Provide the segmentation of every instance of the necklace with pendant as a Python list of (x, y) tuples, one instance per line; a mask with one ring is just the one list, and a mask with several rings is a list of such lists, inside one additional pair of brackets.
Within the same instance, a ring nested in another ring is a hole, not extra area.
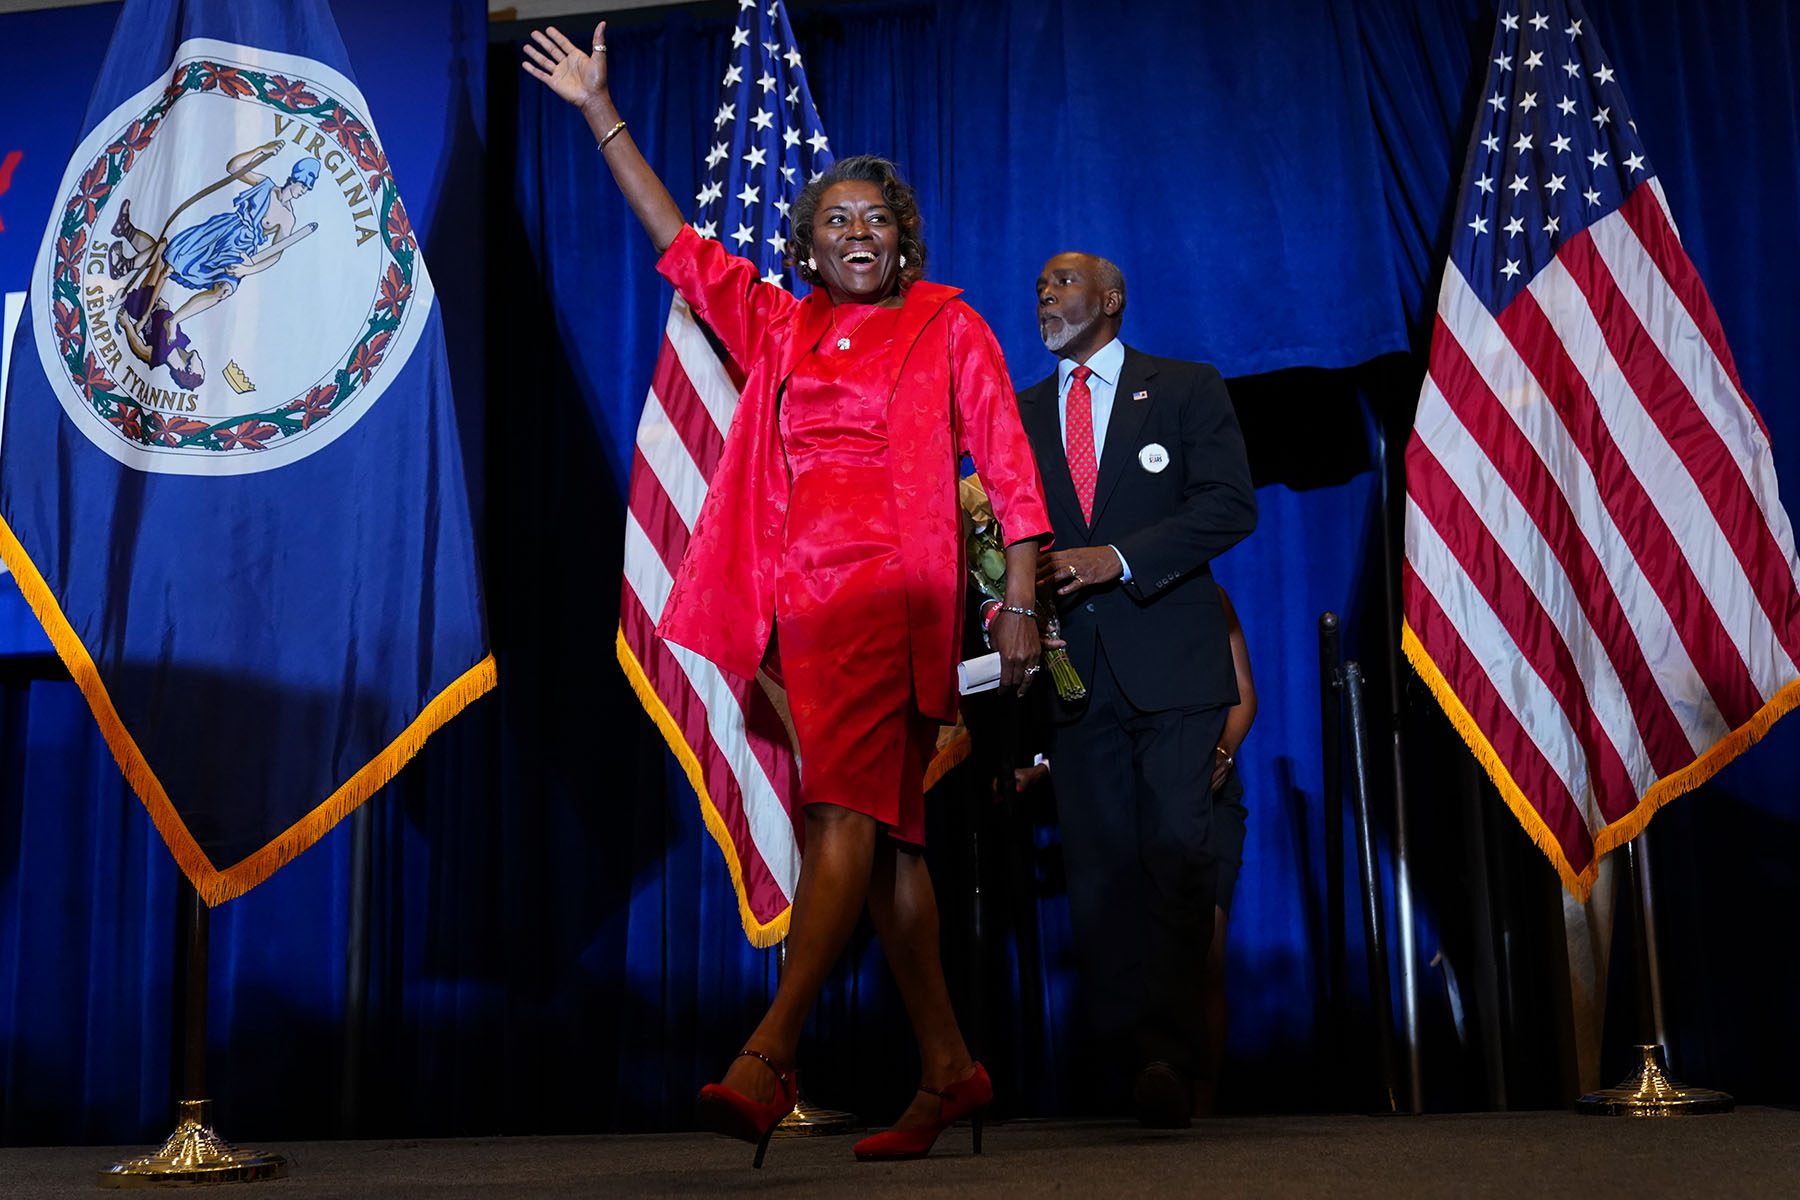
[(855, 333), (870, 319), (879, 311), (880, 305), (873, 305), (851, 329), (845, 332), (841, 332), (835, 343), (838, 350), (842, 351), (851, 349), (851, 336)]

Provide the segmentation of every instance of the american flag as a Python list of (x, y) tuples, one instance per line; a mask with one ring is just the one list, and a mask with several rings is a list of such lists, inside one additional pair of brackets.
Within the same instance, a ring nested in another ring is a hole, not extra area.
[[(783, 938), (799, 869), (799, 842), (794, 818), (798, 791), (797, 766), (774, 686), (723, 673), (706, 659), (657, 638), (655, 629), (719, 457), (743, 379), (742, 369), (721, 354), (679, 295), (673, 303), (637, 434), (628, 502), (618, 656), (641, 701), (659, 727), (698, 795), (705, 823), (723, 853), (736, 889), (744, 931), (754, 946), (768, 946)], [(784, 262), (787, 211), (803, 186), (832, 161), (783, 4), (741, 0), (693, 226), (700, 234), (757, 263), (767, 283), (791, 286)]]
[(1792, 531), (1780, 501), (1767, 431), (1741, 384), (1714, 308), (1681, 242), (1614, 72), (1576, 0), (1503, 0), (1458, 207), (1414, 432), (1406, 456), (1405, 652), (1575, 896), (1585, 898), (1603, 854), (1637, 834), (1660, 805), (1705, 781), (1800, 700), (1800, 607)]

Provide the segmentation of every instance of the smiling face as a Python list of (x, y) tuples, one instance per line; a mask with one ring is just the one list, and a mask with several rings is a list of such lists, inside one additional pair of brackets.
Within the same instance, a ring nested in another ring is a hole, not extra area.
[(857, 180), (847, 180), (831, 185), (821, 197), (812, 222), (812, 254), (819, 277), (833, 302), (877, 303), (896, 295), (898, 286), (900, 227), (878, 184)]
[(1063, 253), (1048, 260), (1036, 283), (1040, 335), (1049, 351), (1081, 363), (1117, 335), (1124, 296), (1119, 290), (1102, 287), (1095, 258), (1087, 254)]

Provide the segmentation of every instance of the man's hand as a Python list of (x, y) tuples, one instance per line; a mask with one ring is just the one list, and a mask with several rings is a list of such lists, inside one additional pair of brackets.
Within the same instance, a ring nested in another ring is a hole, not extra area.
[(1053, 587), (1058, 595), (1070, 595), (1081, 589), (1119, 579), (1123, 573), (1120, 556), (1110, 545), (1050, 551), (1040, 557), (1037, 577), (1039, 585)]
[(1023, 793), (1048, 779), (1050, 766), (1041, 762), (1031, 766), (1015, 768), (1013, 772), (1015, 792)]

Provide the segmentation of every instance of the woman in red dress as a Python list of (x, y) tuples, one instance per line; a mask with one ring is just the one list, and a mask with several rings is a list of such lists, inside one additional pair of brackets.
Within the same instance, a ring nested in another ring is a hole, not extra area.
[(790, 210), (790, 256), (813, 290), (804, 301), (760, 279), (755, 266), (694, 233), (626, 131), (607, 89), (602, 23), (588, 54), (554, 29), (534, 33), (523, 68), (584, 113), (617, 183), (662, 256), (658, 265), (748, 375), (700, 515), (658, 630), (738, 676), (753, 676), (777, 644), (803, 765), (804, 853), (790, 921), (786, 967), (775, 1000), (722, 1081), (701, 1090), (701, 1114), (712, 1128), (756, 1143), (759, 1166), (770, 1132), (795, 1101), (792, 1064), (804, 1020), (866, 903), (920, 1044), (922, 1087), (892, 1129), (856, 1144), (858, 1158), (921, 1157), (952, 1120), (973, 1118), (976, 1150), (992, 1084), (965, 1044), (948, 999), (939, 953), (937, 908), (923, 849), (923, 771), (939, 723), (953, 719), (963, 580), (956, 487), (960, 452), (971, 452), (1012, 542), (1006, 549), (1007, 603), (989, 628), (1006, 687), (1023, 689), (1039, 670), (1040, 641), (1032, 606), (1038, 544), (1050, 530), (1038, 476), (999, 348), (984, 322), (949, 288), (922, 280), (925, 253), (914, 195), (885, 160), (843, 159), (806, 188)]

